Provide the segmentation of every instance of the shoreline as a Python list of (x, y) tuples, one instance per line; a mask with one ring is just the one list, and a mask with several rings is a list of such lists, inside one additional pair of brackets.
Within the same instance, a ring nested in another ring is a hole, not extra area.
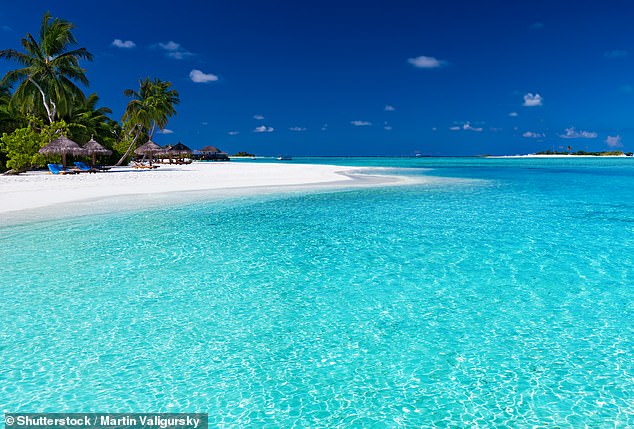
[(235, 163), (195, 163), (187, 165), (164, 165), (154, 170), (138, 170), (128, 167), (114, 168), (110, 171), (93, 174), (84, 173), (76, 175), (52, 175), (42, 172), (27, 173), (23, 175), (0, 177), (0, 227), (43, 220), (76, 216), (117, 212), (128, 210), (140, 210), (205, 201), (214, 201), (251, 196), (260, 196), (322, 190), (333, 191), (364, 187), (420, 183), (422, 180), (393, 175), (372, 175), (372, 168), (347, 167), (321, 164)]

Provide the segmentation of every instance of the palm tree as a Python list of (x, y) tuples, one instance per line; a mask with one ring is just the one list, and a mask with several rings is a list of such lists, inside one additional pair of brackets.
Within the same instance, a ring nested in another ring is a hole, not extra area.
[(9, 133), (22, 126), (26, 122), (24, 117), (18, 114), (11, 105), (11, 95), (10, 88), (4, 86), (0, 86), (0, 134), (5, 132)]
[(64, 118), (71, 130), (71, 138), (76, 141), (81, 142), (85, 142), (89, 140), (91, 136), (99, 137), (100, 141), (112, 136), (113, 129), (112, 125), (113, 121), (107, 115), (112, 113), (111, 109), (104, 107), (96, 108), (99, 101), (97, 94), (93, 93), (87, 97), (83, 104), (75, 108), (71, 114)]
[(135, 145), (138, 138), (144, 131), (148, 133), (151, 140), (157, 127), (162, 130), (166, 127), (169, 119), (176, 114), (175, 106), (180, 102), (178, 91), (171, 89), (171, 82), (166, 82), (156, 78), (152, 80), (149, 78), (140, 81), (140, 87), (138, 92), (131, 89), (124, 90), (125, 95), (131, 98), (127, 106), (122, 121), (128, 125), (129, 130), (128, 137), (134, 136), (127, 150), (116, 165), (121, 165), (129, 155)]
[(84, 102), (85, 96), (76, 83), (88, 85), (88, 81), (85, 75), (85, 70), (79, 64), (79, 60), (92, 60), (92, 55), (84, 48), (73, 48), (77, 43), (72, 31), (76, 27), (72, 23), (58, 18), (54, 18), (47, 12), (43, 17), (38, 40), (29, 33), (20, 41), (26, 53), (10, 49), (0, 50), (0, 57), (17, 62), (22, 68), (10, 71), (5, 75), (0, 84), (10, 86), (19, 83), (13, 95), (13, 101), (18, 104), (23, 111), (29, 111), (35, 113), (42, 113), (42, 106), (50, 123), (54, 122), (57, 116), (63, 116), (72, 112), (74, 105), (78, 100)]

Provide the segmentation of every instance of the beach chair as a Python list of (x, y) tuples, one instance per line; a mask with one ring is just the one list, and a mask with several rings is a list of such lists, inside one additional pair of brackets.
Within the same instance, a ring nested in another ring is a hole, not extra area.
[(53, 174), (62, 174), (60, 175), (69, 174), (75, 174), (78, 172), (66, 169), (60, 164), (48, 164), (49, 171)]
[(137, 169), (155, 169), (160, 167), (156, 165), (150, 165), (132, 161), (132, 166)]
[(97, 171), (96, 169), (89, 166), (84, 163), (85, 162), (76, 161), (74, 163), (78, 170), (81, 172), (96, 173)]

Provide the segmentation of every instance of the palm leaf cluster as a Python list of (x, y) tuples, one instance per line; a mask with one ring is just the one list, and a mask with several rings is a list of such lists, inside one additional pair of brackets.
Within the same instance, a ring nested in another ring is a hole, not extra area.
[(17, 63), (22, 67), (8, 72), (0, 83), (12, 87), (17, 85), (12, 100), (23, 111), (45, 114), (51, 123), (59, 116), (71, 114), (75, 106), (85, 101), (85, 95), (77, 84), (88, 85), (85, 70), (79, 65), (80, 60), (92, 60), (92, 55), (84, 48), (75, 48), (77, 42), (72, 32), (74, 24), (58, 18), (53, 18), (47, 13), (43, 16), (38, 39), (29, 33), (20, 41), (25, 52), (10, 49), (0, 50), (0, 57)]
[(159, 79), (153, 79), (147, 78), (140, 81), (140, 87), (138, 91), (127, 89), (123, 93), (131, 98), (123, 117), (123, 121), (133, 124), (133, 126), (141, 127), (148, 132), (151, 140), (157, 127), (162, 130), (166, 127), (169, 119), (176, 114), (175, 105), (180, 103), (178, 91), (171, 89), (171, 82), (166, 82)]
[(123, 120), (129, 131), (129, 136), (134, 135), (126, 151), (116, 165), (120, 165), (125, 161), (137, 143), (142, 133), (147, 133), (151, 140), (157, 127), (162, 130), (166, 127), (169, 119), (176, 114), (175, 106), (180, 102), (178, 91), (171, 89), (171, 82), (166, 82), (159, 79), (153, 79), (147, 78), (140, 81), (139, 90), (125, 89), (124, 94), (131, 98), (124, 113)]

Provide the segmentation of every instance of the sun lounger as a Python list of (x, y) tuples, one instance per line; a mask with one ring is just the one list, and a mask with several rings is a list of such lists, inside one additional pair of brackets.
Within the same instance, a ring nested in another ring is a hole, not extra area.
[(136, 162), (133, 161), (132, 164), (133, 167), (139, 169), (155, 169), (160, 167), (158, 165), (154, 165), (144, 164)]
[(96, 169), (89, 166), (82, 162), (76, 161), (78, 162), (74, 162), (75, 165), (79, 171), (80, 172), (96, 173), (97, 171)]
[(69, 174), (76, 174), (79, 172), (75, 171), (72, 171), (65, 168), (62, 165), (58, 164), (48, 164), (49, 171), (53, 174), (62, 174), (60, 175)]

